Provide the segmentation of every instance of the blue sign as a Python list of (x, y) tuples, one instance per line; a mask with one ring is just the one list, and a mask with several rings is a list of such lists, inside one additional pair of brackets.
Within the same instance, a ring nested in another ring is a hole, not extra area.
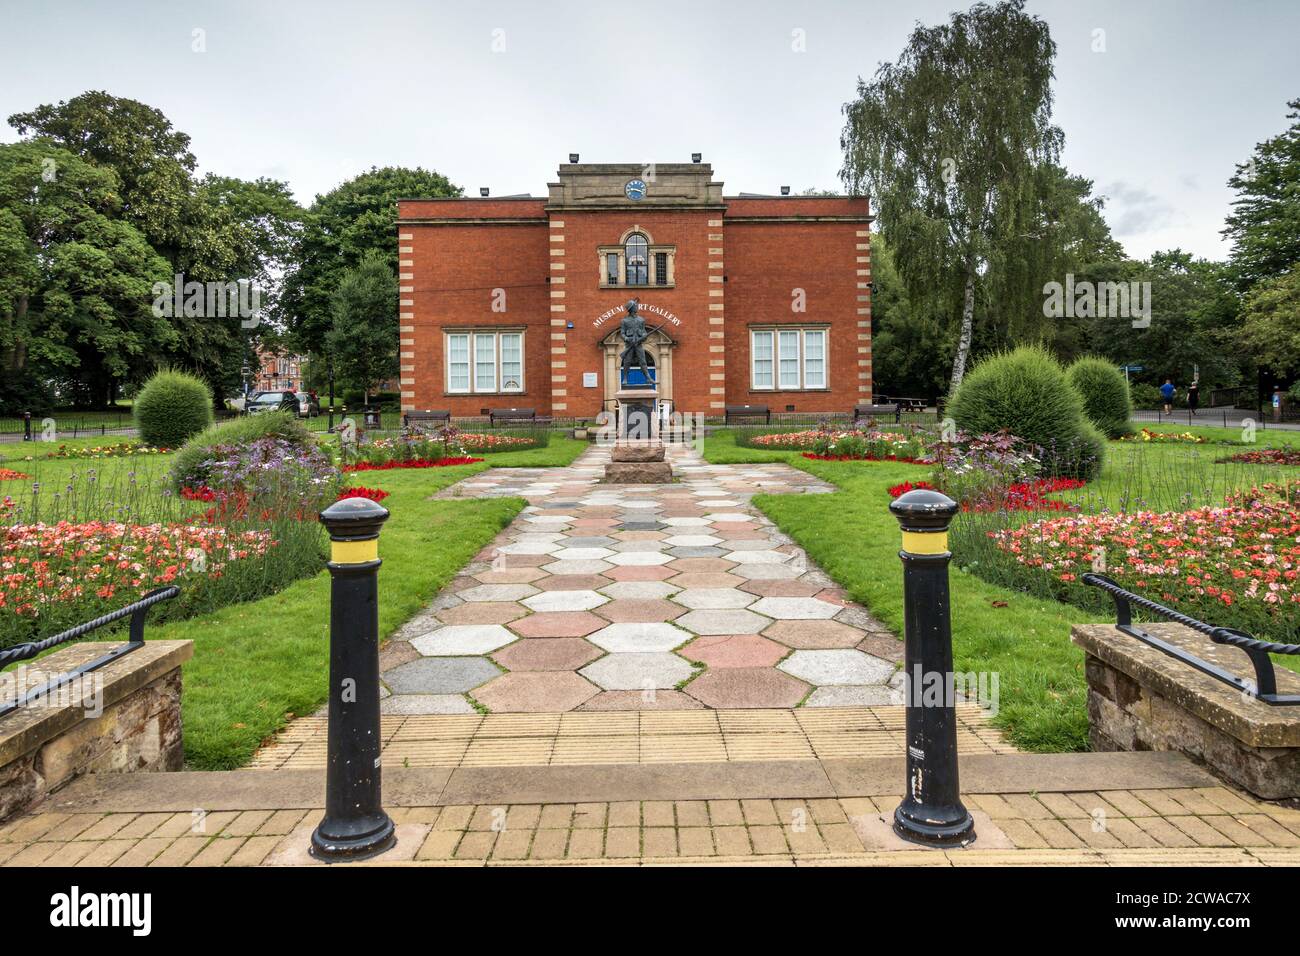
[(1141, 365), (1127, 365), (1122, 367), (1122, 371), (1138, 373), (1145, 371), (1145, 367)]
[(653, 367), (649, 369), (651, 379), (647, 382), (644, 372), (639, 368), (629, 368), (622, 369), (622, 388), (656, 388), (657, 368)]
[(640, 201), (645, 197), (647, 189), (645, 182), (639, 179), (635, 179), (625, 183), (625, 194), (629, 200)]

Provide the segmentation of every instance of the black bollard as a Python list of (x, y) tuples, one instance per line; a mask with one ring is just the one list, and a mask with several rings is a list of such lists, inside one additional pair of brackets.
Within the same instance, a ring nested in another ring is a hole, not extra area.
[(909, 841), (930, 846), (967, 845), (975, 839), (974, 821), (960, 799), (948, 570), (950, 558), (947, 532), (958, 505), (937, 491), (921, 489), (908, 492), (891, 503), (890, 509), (901, 525), (904, 587), (906, 724), (906, 795), (894, 814), (894, 832)]
[(27, 411), (23, 413), (24, 431), (23, 441), (32, 441), (33, 439), (31, 429), (31, 411)]
[(395, 843), (394, 824), (383, 809), (381, 795), (377, 577), (379, 532), (390, 512), (366, 498), (348, 498), (331, 505), (319, 515), (331, 538), (330, 676), (328, 710), (328, 753), (325, 816), (312, 835), (311, 855), (328, 862), (363, 859), (385, 851)]

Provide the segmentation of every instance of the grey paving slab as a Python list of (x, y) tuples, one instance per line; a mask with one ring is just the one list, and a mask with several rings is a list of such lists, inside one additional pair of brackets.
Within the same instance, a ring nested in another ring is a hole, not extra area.
[(476, 713), (474, 709), (463, 696), (456, 694), (401, 694), (389, 697), (381, 703), (381, 714), (390, 715), (468, 714)]
[(683, 590), (672, 596), (672, 600), (694, 610), (740, 609), (748, 607), (758, 599), (756, 595), (733, 588), (696, 588)]
[(691, 634), (667, 622), (651, 623), (622, 623), (614, 624), (586, 636), (590, 642), (610, 652), (638, 653), (666, 652), (691, 640)]
[(696, 670), (678, 655), (670, 653), (612, 653), (582, 668), (579, 674), (606, 690), (670, 689), (694, 674)]
[(694, 610), (677, 619), (679, 625), (697, 634), (706, 635), (737, 634), (758, 634), (771, 623), (769, 619), (745, 610)]
[(896, 674), (894, 664), (852, 649), (831, 649), (827, 650), (798, 650), (777, 665), (779, 669), (813, 685), (854, 685), (883, 684)]
[(484, 657), (426, 657), (399, 666), (385, 673), (382, 678), (394, 695), (411, 694), (452, 694), (466, 692), (499, 675), (501, 670)]
[(753, 611), (773, 618), (785, 620), (827, 620), (835, 617), (838, 612), (842, 610), (842, 606), (811, 598), (785, 597), (763, 597), (750, 606)]
[(460, 656), (484, 654), (502, 647), (518, 639), (517, 635), (500, 625), (450, 625), (412, 639), (410, 643), (424, 656)]
[(627, 581), (614, 583), (598, 589), (602, 593), (614, 599), (650, 600), (654, 599), (667, 598), (681, 591), (680, 587), (661, 581)]
[(580, 611), (590, 610), (611, 601), (610, 597), (593, 590), (554, 590), (544, 591), (524, 599), (522, 603), (535, 612)]
[(530, 585), (524, 584), (499, 584), (497, 585), (479, 585), (457, 592), (457, 596), (467, 602), (506, 602), (517, 601), (538, 593), (538, 589)]

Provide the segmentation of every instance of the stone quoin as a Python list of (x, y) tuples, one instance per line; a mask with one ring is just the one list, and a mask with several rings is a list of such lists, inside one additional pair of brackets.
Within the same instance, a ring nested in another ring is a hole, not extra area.
[(591, 419), (614, 405), (618, 382), (619, 320), (626, 300), (635, 297), (651, 334), (646, 342), (659, 399), (676, 412), (721, 416), (726, 405), (763, 405), (775, 412), (846, 412), (872, 396), (870, 215), (867, 197), (726, 196), (707, 163), (641, 164), (562, 164), (547, 196), (400, 200), (398, 229), (401, 403), (404, 410), (447, 408), (455, 416), (479, 416), (494, 408), (528, 407), (542, 417)]

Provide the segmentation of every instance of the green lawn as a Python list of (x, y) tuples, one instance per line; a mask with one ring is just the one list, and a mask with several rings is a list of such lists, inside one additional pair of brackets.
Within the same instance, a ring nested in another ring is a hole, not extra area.
[[(1068, 641), (1072, 623), (1111, 620), (1063, 603), (993, 585), (953, 565), (950, 577), (955, 668), (962, 672), (990, 672), (999, 674), (999, 711), (994, 720), (1019, 748), (1036, 751), (1067, 751), (1087, 748), (1086, 688), (1082, 653)], [(824, 462), (805, 459), (800, 453), (757, 450), (736, 446), (732, 433), (719, 430), (705, 440), (705, 458), (714, 463), (786, 462), (834, 484), (841, 490), (828, 495), (761, 495), (753, 502), (857, 600), (898, 634), (902, 634), (902, 583), (897, 522), (888, 511), (890, 485), (929, 476), (924, 466), (881, 462)], [(1109, 443), (1106, 466), (1100, 479), (1072, 495), (1087, 511), (1128, 501), (1131, 507), (1181, 509), (1222, 500), (1226, 490), (1281, 478), (1300, 479), (1300, 469), (1213, 462), (1237, 450), (1223, 445), (1169, 445)], [(1291, 668), (1300, 664), (1294, 657), (1278, 660)]]

